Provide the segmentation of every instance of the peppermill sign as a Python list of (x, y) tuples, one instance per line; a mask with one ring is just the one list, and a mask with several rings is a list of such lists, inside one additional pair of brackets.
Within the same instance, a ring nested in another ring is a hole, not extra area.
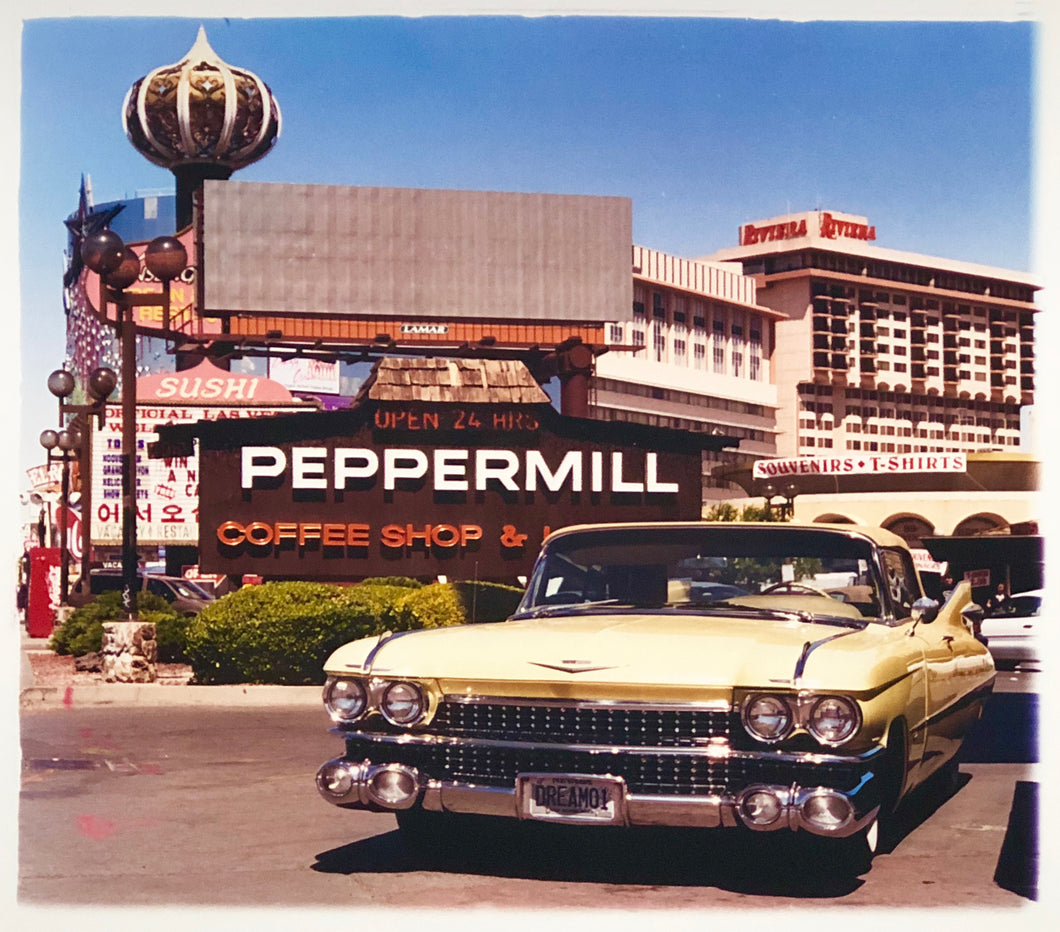
[[(560, 416), (533, 380), (531, 392), (476, 388), (470, 392), (404, 392), (409, 398), (397, 399), (377, 384), (350, 409), (261, 418), (252, 423), (171, 425), (161, 429), (157, 454), (193, 436), (198, 439), (200, 472), (199, 561), (203, 572), (260, 575), (265, 578), (356, 579), (379, 574), (508, 580), (528, 573), (541, 543), (552, 528), (591, 521), (696, 520), (701, 514), (701, 449), (733, 444), (730, 438)], [(479, 368), (496, 368), (499, 361), (473, 361)], [(466, 399), (496, 395), (497, 403)]]

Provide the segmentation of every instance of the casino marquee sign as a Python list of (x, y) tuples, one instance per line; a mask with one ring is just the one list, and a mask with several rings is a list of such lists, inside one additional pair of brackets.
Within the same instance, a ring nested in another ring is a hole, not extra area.
[(200, 473), (199, 562), (202, 572), (282, 578), (353, 580), (378, 574), (507, 580), (528, 573), (542, 541), (551, 529), (589, 521), (696, 520), (701, 516), (702, 450), (735, 445), (732, 438), (561, 416), (548, 404), (512, 405), (364, 402), (340, 411), (300, 413), (226, 424), (206, 423), (162, 427), (151, 455), (178, 455), (198, 440)]

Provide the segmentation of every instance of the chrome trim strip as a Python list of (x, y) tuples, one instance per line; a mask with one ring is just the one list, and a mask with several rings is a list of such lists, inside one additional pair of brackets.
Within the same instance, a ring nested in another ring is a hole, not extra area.
[(813, 642), (806, 642), (796, 663), (793, 676), (793, 685), (798, 687), (800, 681), (804, 674), (806, 665), (810, 655), (814, 651), (821, 646), (833, 640), (847, 636), (863, 629), (859, 628), (855, 629), (845, 630), (835, 634), (830, 635)]
[(689, 797), (674, 799), (632, 794), (628, 797), (627, 810), (630, 824), (642, 826), (673, 826), (707, 828), (718, 828), (724, 825), (735, 825), (731, 800), (721, 797)]
[(362, 666), (362, 669), (366, 674), (372, 670), (377, 655), (385, 645), (395, 639), (406, 635), (413, 632), (410, 630), (394, 632), (384, 632), (377, 643), (371, 650), (365, 659)]
[(718, 700), (699, 702), (643, 702), (620, 700), (580, 700), (508, 697), (498, 696), (445, 694), (442, 702), (456, 704), (488, 704), (522, 706), (537, 706), (553, 708), (590, 709), (618, 709), (634, 711), (709, 711), (728, 712), (732, 710), (732, 704), (725, 700)]
[(688, 756), (745, 760), (763, 759), (787, 763), (798, 762), (817, 764), (854, 764), (867, 763), (884, 753), (884, 747), (876, 746), (860, 754), (843, 755), (810, 751), (739, 750), (724, 744), (690, 747), (662, 747), (654, 745), (639, 745), (635, 746), (538, 742), (412, 734), (391, 735), (378, 733), (358, 732), (336, 726), (329, 731), (344, 738), (356, 738), (362, 736), (366, 740), (383, 745), (392, 744), (432, 746), (437, 745), (465, 746), (505, 749), (548, 750), (563, 750), (589, 754), (650, 754), (662, 756)]

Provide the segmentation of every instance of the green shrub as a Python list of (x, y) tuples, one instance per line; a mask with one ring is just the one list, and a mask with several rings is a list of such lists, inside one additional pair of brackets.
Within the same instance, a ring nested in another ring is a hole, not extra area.
[(421, 588), (425, 585), (423, 582), (414, 578), (405, 576), (395, 576), (391, 577), (372, 577), (364, 580), (358, 585), (373, 585), (392, 586), (415, 589)]
[(462, 602), (454, 586), (448, 583), (433, 583), (408, 593), (394, 605), (387, 627), (391, 630), (410, 630), (443, 627), (465, 623), (466, 618)]
[(187, 664), (187, 631), (194, 617), (192, 614), (170, 613), (141, 613), (142, 620), (155, 622), (158, 657), (158, 662)]
[(383, 631), (394, 603), (414, 591), (404, 586), (360, 585), (349, 587), (321, 583), (289, 581), (245, 587), (229, 594), (205, 607), (188, 626), (187, 653), (197, 683), (247, 683), (310, 684), (323, 682), (322, 666), (328, 655), (344, 643)]
[(454, 581), (452, 584), (462, 602), (464, 616), (467, 622), (472, 623), (494, 622), (504, 620), (514, 613), (524, 593), (523, 589), (513, 586), (489, 582), (471, 581)]
[[(103, 623), (110, 621), (119, 621), (125, 618), (121, 591), (102, 593), (90, 603), (75, 610), (64, 624), (55, 629), (49, 645), (57, 654), (79, 656), (102, 650)], [(168, 602), (160, 596), (149, 592), (140, 592), (137, 596), (138, 615), (145, 621), (152, 621), (174, 634), (166, 634), (169, 639), (177, 638), (178, 617)], [(161, 637), (159, 643), (161, 660)]]

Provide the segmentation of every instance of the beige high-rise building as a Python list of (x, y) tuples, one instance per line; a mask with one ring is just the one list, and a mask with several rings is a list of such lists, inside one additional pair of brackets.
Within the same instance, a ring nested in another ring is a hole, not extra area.
[(774, 354), (774, 322), (784, 316), (756, 302), (756, 280), (743, 274), (738, 263), (696, 262), (635, 245), (632, 252), (633, 310), (626, 317), (607, 324), (605, 336), (613, 350), (597, 357), (589, 402), (592, 418), (637, 422), (739, 438), (739, 448), (704, 453), (704, 500), (726, 500), (738, 487), (715, 478), (712, 471), (717, 465), (777, 455), (776, 430), (777, 382), (772, 369)]
[(877, 247), (875, 228), (866, 218), (832, 211), (813, 211), (746, 223), (740, 230), (740, 245), (703, 257), (706, 262), (737, 262), (757, 283), (757, 302), (778, 312), (773, 380), (777, 387), (777, 454), (783, 456), (820, 456), (834, 453), (1011, 452), (1026, 448), (1021, 417), (1035, 399), (1034, 296), (1040, 286), (1026, 273)]

